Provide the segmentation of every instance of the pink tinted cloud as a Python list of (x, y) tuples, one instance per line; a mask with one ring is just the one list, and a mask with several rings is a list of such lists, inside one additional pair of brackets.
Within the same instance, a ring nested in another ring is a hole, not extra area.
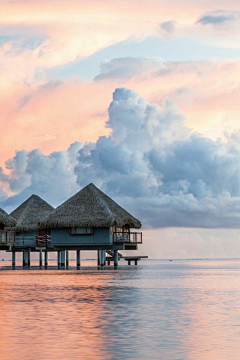
[[(19, 1), (7, 2), (0, 4), (0, 15), (1, 31), (3, 35), (20, 35), (20, 38), (10, 41), (2, 47), (0, 55), (0, 65), (8, 76), (32, 81), (36, 70), (42, 70), (73, 61), (77, 58), (86, 57), (103, 48), (131, 38), (142, 39), (148, 36), (163, 36), (160, 25), (172, 21), (176, 30), (176, 35), (201, 37), (201, 41), (209, 41), (209, 35), (218, 37), (211, 40), (215, 42), (224, 43), (224, 38), (238, 33), (240, 27), (225, 28), (221, 40), (217, 35), (216, 29), (196, 23), (204, 14), (215, 11), (220, 7), (225, 11), (237, 11), (239, 6), (237, 1), (208, 1), (194, 2), (187, 0), (181, 1), (171, 0), (167, 2), (162, 0), (120, 1), (102, 1), (91, 0), (89, 1)], [(43, 41), (31, 50), (24, 48), (22, 37), (40, 36)], [(20, 70), (19, 74), (10, 71), (16, 66)], [(239, 44), (233, 39), (233, 46)]]
[[(135, 66), (131, 63), (132, 59), (129, 59), (129, 63), (135, 70), (134, 76), (121, 76), (121, 71), (124, 73), (128, 59), (123, 66), (117, 62), (117, 67), (112, 69), (112, 74), (105, 73), (100, 77), (102, 82), (119, 86), (125, 86), (133, 88), (151, 101), (161, 105), (163, 99), (167, 96), (174, 100), (186, 115), (187, 119), (187, 124), (196, 131), (202, 132), (214, 138), (221, 135), (222, 131), (227, 127), (238, 128), (240, 117), (239, 115), (240, 105), (238, 100), (240, 91), (239, 85), (240, 75), (240, 65), (239, 61), (231, 61), (167, 62), (159, 60), (158, 70), (156, 67), (156, 62), (150, 62), (150, 68), (145, 67), (145, 71), (142, 71), (143, 65), (142, 63), (138, 72), (136, 71), (140, 59), (136, 59)], [(116, 70), (118, 66), (120, 70)]]
[[(207, 12), (220, 8), (232, 11), (238, 9), (238, 1), (203, 1), (199, 2), (171, 0), (167, 2), (162, 0), (104, 1), (91, 0), (87, 1), (15, 1), (0, 3), (0, 21), (2, 34), (11, 37), (0, 47), (0, 124), (2, 131), (0, 138), (1, 144), (0, 164), (14, 153), (15, 149), (40, 147), (46, 152), (67, 148), (74, 140), (95, 141), (100, 135), (107, 134), (109, 130), (105, 128), (108, 106), (111, 100), (111, 95), (116, 87), (125, 86), (136, 90), (150, 101), (154, 101), (160, 104), (165, 96), (172, 97), (187, 115), (187, 124), (197, 130), (204, 131), (220, 124), (236, 124), (239, 120), (238, 90), (239, 72), (239, 64), (236, 62), (162, 63), (143, 66), (139, 71), (118, 77), (106, 77), (104, 73), (101, 80), (90, 83), (79, 82), (51, 83), (45, 86), (46, 80), (45, 75), (47, 69), (73, 61), (77, 58), (86, 57), (102, 48), (130, 38), (142, 39), (148, 36), (161, 36), (159, 24), (172, 20), (178, 34), (203, 34), (207, 39), (216, 29), (195, 24), (197, 20)], [(34, 47), (26, 47), (24, 42), (30, 36), (41, 40)], [(12, 37), (17, 34), (17, 39)]]
[(14, 150), (25, 148), (30, 149), (37, 148), (41, 148), (46, 152), (68, 148), (69, 144), (77, 140), (88, 141), (96, 141), (100, 135), (109, 133), (109, 129), (105, 129), (105, 121), (107, 117), (107, 107), (111, 98), (111, 92), (103, 92), (101, 84), (86, 84), (79, 82), (68, 83), (50, 84), (46, 86), (41, 86), (34, 88), (22, 85), (13, 91), (10, 89), (0, 101), (0, 127), (5, 130), (1, 136), (1, 147), (0, 164), (10, 156), (13, 155)]
[(151, 102), (155, 102), (161, 105), (164, 98), (171, 97), (186, 115), (186, 122), (193, 130), (202, 132), (214, 138), (220, 135), (226, 127), (239, 128), (239, 119), (240, 107), (238, 99), (240, 94), (239, 84), (240, 65), (238, 61), (191, 62), (179, 63), (159, 61), (159, 66), (156, 59), (150, 62), (151, 66), (141, 64), (140, 69), (133, 75), (121, 76), (121, 68), (119, 77), (112, 76), (108, 77), (104, 73), (100, 80), (89, 83), (79, 81), (71, 82), (53, 82), (46, 85), (32, 86), (24, 84), (7, 85), (4, 81), (1, 85), (3, 95), (0, 99), (0, 125), (3, 130), (1, 138), (1, 164), (8, 158), (13, 155), (15, 150), (25, 148), (29, 149), (42, 148), (46, 153), (67, 148), (69, 144), (77, 140), (82, 141), (96, 141), (99, 136), (108, 134), (110, 130), (104, 126), (108, 118), (107, 111), (115, 87), (126, 87), (134, 89)]

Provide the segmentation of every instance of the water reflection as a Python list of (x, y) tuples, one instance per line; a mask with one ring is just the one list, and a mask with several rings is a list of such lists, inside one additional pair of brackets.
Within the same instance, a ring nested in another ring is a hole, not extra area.
[(145, 261), (142, 266), (103, 270), (92, 269), (72, 270), (0, 270), (0, 347), (1, 359), (160, 359), (237, 359), (240, 353), (239, 316), (240, 301), (239, 292), (239, 268), (240, 262), (218, 263), (175, 262), (175, 263)]

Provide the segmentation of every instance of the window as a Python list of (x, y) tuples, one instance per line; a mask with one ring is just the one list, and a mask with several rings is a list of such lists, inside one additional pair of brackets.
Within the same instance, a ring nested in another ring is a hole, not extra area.
[(93, 234), (93, 228), (87, 227), (73, 227), (69, 228), (69, 233), (72, 235), (89, 235)]

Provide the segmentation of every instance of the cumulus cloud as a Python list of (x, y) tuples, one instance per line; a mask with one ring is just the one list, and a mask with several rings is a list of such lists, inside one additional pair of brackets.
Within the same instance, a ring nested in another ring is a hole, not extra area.
[(111, 135), (100, 137), (96, 143), (77, 142), (71, 145), (68, 150), (45, 155), (39, 150), (28, 151), (24, 150), (17, 152), (15, 157), (7, 162), (9, 174), (0, 173), (0, 181), (17, 194), (0, 203), (7, 209), (16, 205), (35, 192), (56, 206), (89, 182), (93, 182), (125, 208), (141, 219), (145, 228), (150, 227), (154, 228), (176, 226), (210, 228), (218, 227), (237, 228), (240, 223), (240, 137), (238, 133), (226, 134), (225, 140), (213, 141), (197, 133), (193, 133), (185, 124), (185, 118), (171, 100), (165, 99), (161, 107), (150, 103), (134, 91), (126, 88), (117, 88), (114, 93), (112, 102), (109, 107), (109, 117), (107, 125), (111, 130)]
[(6, 208), (6, 210), (10, 211), (34, 193), (41, 196), (54, 206), (56, 206), (75, 193), (79, 188), (76, 182), (76, 176), (74, 173), (74, 167), (77, 160), (77, 154), (83, 145), (81, 142), (76, 142), (71, 145), (67, 151), (54, 152), (49, 155), (44, 155), (40, 149), (36, 149), (31, 151), (23, 150), (16, 152), (15, 157), (7, 161), (6, 164), (7, 168), (10, 172), (9, 176), (0, 172), (0, 182), (8, 184), (11, 191), (15, 193), (15, 195), (7, 198), (2, 202), (2, 206)]

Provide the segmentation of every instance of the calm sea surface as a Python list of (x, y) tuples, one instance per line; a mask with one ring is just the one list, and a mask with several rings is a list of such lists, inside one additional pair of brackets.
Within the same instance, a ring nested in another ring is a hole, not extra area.
[(180, 261), (142, 260), (137, 267), (127, 266), (121, 261), (118, 270), (108, 267), (102, 271), (94, 267), (96, 261), (83, 261), (81, 270), (77, 270), (73, 267), (67, 270), (61, 270), (51, 267), (45, 271), (33, 266), (29, 271), (18, 268), (12, 270), (8, 262), (0, 262), (0, 360), (23, 359), (163, 359), (169, 360), (182, 359), (235, 360), (240, 358), (240, 260), (197, 260)]

